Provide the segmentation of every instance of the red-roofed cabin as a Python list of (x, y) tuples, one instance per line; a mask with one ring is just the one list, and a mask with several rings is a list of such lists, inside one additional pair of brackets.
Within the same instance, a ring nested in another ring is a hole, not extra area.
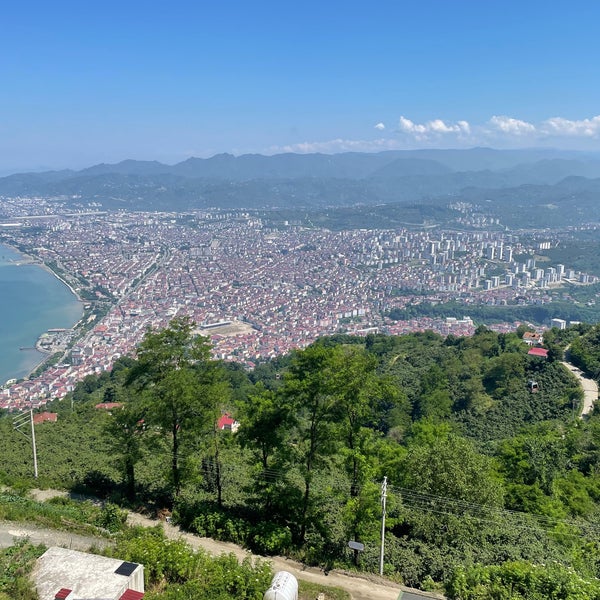
[(217, 422), (217, 427), (221, 430), (229, 430), (233, 432), (236, 432), (240, 424), (228, 413), (226, 413), (221, 416)]
[(96, 405), (95, 406), (96, 409), (100, 409), (109, 410), (123, 407), (123, 403), (117, 402), (104, 402)]
[(65, 588), (61, 588), (56, 594), (54, 598), (56, 599), (54, 600), (65, 600), (70, 595), (72, 590)]
[(57, 422), (57, 413), (45, 412), (41, 412), (43, 413), (33, 414), (33, 420), (34, 424), (39, 424), (46, 421), (51, 422)]
[(542, 358), (547, 358), (548, 356), (548, 350), (543, 348), (533, 347), (528, 351), (528, 355), (535, 356)]

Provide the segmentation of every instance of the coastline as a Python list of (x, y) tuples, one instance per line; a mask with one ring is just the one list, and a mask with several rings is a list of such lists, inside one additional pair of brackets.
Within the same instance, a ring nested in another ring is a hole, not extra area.
[(28, 254), (15, 246), (3, 240), (0, 245), (5, 246), (26, 259), (30, 260), (29, 264), (37, 266), (43, 269), (47, 272), (51, 274), (68, 288), (78, 301), (83, 304), (83, 300), (74, 288), (63, 278), (38, 257), (34, 255)]
[[(82, 316), (71, 325), (68, 329), (74, 331), (81, 325), (83, 316), (83, 300), (72, 286), (44, 262), (34, 255), (28, 254), (7, 241), (2, 241), (0, 245), (5, 247), (26, 260), (26, 265), (31, 265), (39, 267), (55, 277), (59, 281), (65, 285), (75, 299), (81, 306)], [(52, 328), (48, 328), (38, 333), (34, 346), (35, 350), (42, 355), (40, 360), (22, 376), (16, 379), (28, 380), (32, 375), (46, 364), (54, 353), (41, 347), (41, 343), (42, 337)], [(4, 384), (0, 382), (0, 386)]]

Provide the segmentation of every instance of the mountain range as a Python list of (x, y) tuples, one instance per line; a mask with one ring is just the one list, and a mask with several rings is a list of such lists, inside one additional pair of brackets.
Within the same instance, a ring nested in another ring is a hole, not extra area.
[(447, 204), (450, 199), (485, 205), (501, 215), (520, 206), (526, 209), (549, 205), (574, 208), (572, 213), (588, 220), (595, 220), (600, 210), (596, 201), (600, 192), (600, 154), (542, 149), (524, 150), (498, 150), (487, 148), (474, 148), (465, 150), (420, 150), (371, 153), (314, 154), (242, 155), (219, 154), (207, 159), (191, 158), (173, 165), (152, 161), (125, 160), (115, 164), (100, 164), (78, 171), (68, 170), (13, 174), (0, 179), (0, 197), (26, 196), (59, 197), (78, 207), (92, 204), (108, 209), (183, 211), (201, 208), (293, 209), (316, 210), (389, 204)]

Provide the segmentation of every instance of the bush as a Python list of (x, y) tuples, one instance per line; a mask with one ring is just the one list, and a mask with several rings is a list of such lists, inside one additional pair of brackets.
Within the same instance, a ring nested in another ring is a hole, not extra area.
[(253, 551), (258, 553), (270, 555), (281, 554), (287, 554), (292, 545), (292, 535), (289, 528), (270, 522), (261, 522), (251, 529), (247, 542), (248, 547)]
[(0, 550), (0, 600), (11, 598), (17, 598), (20, 600), (34, 600), (37, 596), (28, 577), (35, 563), (35, 560), (47, 549), (43, 546), (34, 546), (27, 542), (23, 541), (13, 546), (6, 549)]
[(191, 525), (191, 530), (201, 536), (206, 537), (210, 537), (225, 541), (230, 541), (239, 544), (244, 545), (248, 537), (249, 529), (249, 525), (242, 519), (231, 516), (222, 511), (216, 510), (212, 510), (202, 513), (195, 517)]
[[(160, 528), (149, 529), (135, 528), (122, 535), (112, 553), (122, 559), (144, 564), (146, 585), (150, 588), (146, 597), (150, 600), (154, 597), (162, 600), (203, 598), (214, 600), (229, 600), (233, 598), (240, 600), (261, 600), (265, 591), (269, 586), (272, 576), (272, 572), (268, 564), (259, 561), (253, 562), (247, 559), (240, 564), (233, 554), (212, 557), (202, 550), (195, 552), (188, 544), (181, 540), (167, 540)], [(154, 595), (152, 587), (161, 592)]]
[(101, 510), (97, 520), (97, 525), (107, 530), (111, 533), (115, 533), (121, 530), (125, 524), (127, 517), (126, 511), (120, 509), (117, 505), (110, 503), (105, 503)]
[(535, 565), (520, 561), (490, 566), (476, 566), (469, 568), (460, 567), (456, 569), (447, 587), (447, 593), (450, 599), (471, 600), (519, 599), (540, 600), (551, 598), (563, 600), (600, 600), (600, 583), (596, 580), (585, 580), (571, 569), (559, 564)]

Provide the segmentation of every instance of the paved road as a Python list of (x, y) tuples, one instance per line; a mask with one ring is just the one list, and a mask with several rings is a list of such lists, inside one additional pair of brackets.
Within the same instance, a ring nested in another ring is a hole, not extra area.
[(584, 393), (583, 403), (580, 418), (589, 415), (593, 410), (594, 404), (598, 399), (598, 386), (595, 380), (585, 377), (579, 368), (568, 362), (562, 360), (562, 364), (574, 374), (579, 380)]

